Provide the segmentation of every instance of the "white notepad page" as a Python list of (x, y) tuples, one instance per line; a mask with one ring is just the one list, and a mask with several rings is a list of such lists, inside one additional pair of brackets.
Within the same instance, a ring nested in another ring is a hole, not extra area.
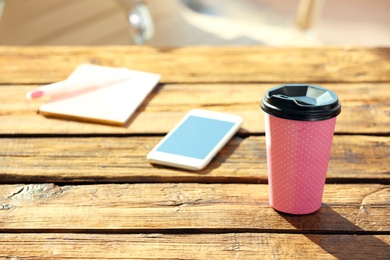
[(82, 64), (66, 79), (74, 81), (79, 79), (83, 81), (89, 78), (93, 79), (100, 78), (107, 78), (113, 73), (125, 73), (129, 75), (129, 79), (121, 82), (101, 87), (74, 95), (61, 98), (54, 99), (40, 106), (39, 112), (46, 116), (89, 121), (107, 124), (124, 125), (134, 113), (139, 106), (158, 83), (160, 79), (160, 75), (141, 71), (131, 70), (120, 68), (121, 69), (86, 64)]

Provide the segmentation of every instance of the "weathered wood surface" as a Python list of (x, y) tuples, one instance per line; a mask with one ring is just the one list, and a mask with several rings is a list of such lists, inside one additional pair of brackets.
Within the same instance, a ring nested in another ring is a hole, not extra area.
[(0, 257), (14, 256), (24, 259), (117, 259), (230, 259), (365, 259), (386, 259), (390, 254), (390, 235), (329, 235), (307, 234), (232, 233), (224, 234), (160, 234), (156, 233), (146, 234), (56, 234), (6, 234), (0, 237)]
[[(0, 232), (0, 258), (86, 258), (179, 258), (235, 259), (239, 258), (304, 259), (385, 259), (390, 253), (390, 190), (389, 186), (390, 142), (390, 48), (285, 48), (237, 47), (161, 49), (133, 47), (0, 47)], [(338, 118), (322, 208), (313, 215), (293, 216), (276, 212), (268, 204), (268, 193), (263, 115), (258, 107), (265, 90), (284, 82), (315, 83), (335, 91), (343, 104), (342, 113)], [(44, 100), (27, 101), (24, 96), (27, 91), (39, 85), (65, 79), (81, 62), (144, 70), (162, 74), (161, 82), (125, 128), (45, 118), (35, 112)], [(188, 110), (198, 107), (242, 115), (245, 121), (240, 131), (203, 171), (191, 172), (149, 165), (145, 155)]]
[(268, 185), (259, 184), (118, 184), (63, 186), (47, 184), (15, 185), (0, 185), (0, 232), (54, 232), (58, 230), (65, 232), (148, 232), (183, 231), (190, 230), (206, 232), (235, 232), (239, 231), (276, 232), (334, 232), (347, 234), (369, 232), (390, 232), (390, 188), (385, 185), (372, 184), (346, 185), (326, 185), (324, 193), (323, 206), (317, 213), (305, 216), (297, 216), (278, 213), (268, 205)]
[[(212, 110), (238, 114), (244, 118), (241, 133), (264, 133), (264, 126), (263, 115), (259, 108), (261, 100), (266, 90), (281, 83), (274, 84), (167, 84), (156, 88), (131, 119), (126, 127), (117, 127), (68, 121), (57, 119), (49, 119), (37, 114), (39, 106), (46, 100), (26, 100), (25, 93), (38, 85), (28, 86), (0, 86), (2, 93), (0, 97), (0, 134), (146, 134), (164, 134), (172, 128), (188, 110), (199, 107)], [(371, 83), (347, 84), (334, 84), (319, 84), (337, 93), (342, 103), (342, 112), (338, 118), (336, 129), (336, 133), (379, 134), (390, 134), (390, 83), (375, 84)]]
[(123, 66), (162, 74), (162, 82), (167, 83), (198, 82), (337, 82), (390, 82), (390, 48), (343, 48), (339, 47), (317, 48), (281, 48), (249, 47), (196, 47), (156, 49), (152, 48), (131, 46), (88, 47), (0, 47), (0, 66), (2, 72), (0, 83), (44, 83), (58, 81), (67, 77), (76, 66), (82, 63), (91, 63), (109, 66)]
[[(20, 183), (39, 182), (74, 183), (87, 182), (91, 183), (122, 182), (181, 182), (234, 183), (267, 183), (265, 136), (251, 136), (246, 138), (236, 137), (231, 140), (203, 171), (195, 172), (185, 171), (165, 167), (151, 166), (146, 159), (146, 155), (157, 143), (162, 137), (109, 137), (75, 138), (0, 138), (0, 170), (1, 176), (0, 183)], [(367, 181), (385, 183), (389, 183), (390, 179), (389, 165), (390, 151), (390, 138), (377, 136), (337, 136), (334, 139), (332, 152), (327, 176), (330, 183)]]

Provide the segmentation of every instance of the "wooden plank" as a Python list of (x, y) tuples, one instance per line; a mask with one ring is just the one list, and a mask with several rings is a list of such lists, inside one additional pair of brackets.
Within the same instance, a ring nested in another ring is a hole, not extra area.
[(339, 233), (390, 232), (390, 224), (388, 220), (390, 216), (390, 187), (382, 185), (326, 185), (322, 208), (314, 214), (303, 216), (297, 216), (278, 213), (268, 205), (268, 186), (257, 184), (122, 184), (67, 186), (57, 186), (50, 184), (33, 184), (29, 185), (0, 185), (0, 232), (54, 232), (58, 230), (62, 232), (152, 232), (193, 230), (215, 232), (255, 231), (292, 232), (332, 232)]
[[(125, 128), (52, 119), (47, 119), (37, 114), (38, 106), (47, 100), (26, 100), (25, 95), (27, 91), (37, 87), (37, 85), (25, 86), (0, 86), (3, 95), (0, 96), (0, 134), (108, 134), (123, 134), (130, 133), (143, 134), (147, 133), (154, 134), (165, 134), (192, 108), (201, 108), (238, 114), (245, 119), (240, 133), (264, 133), (264, 126), (263, 115), (259, 107), (264, 93), (270, 88), (282, 83), (275, 84), (173, 84), (159, 85), (138, 110), (137, 114), (131, 119)], [(331, 89), (337, 93), (342, 103), (342, 112), (339, 117), (336, 127), (336, 133), (369, 133), (390, 134), (390, 92), (389, 83), (365, 83), (355, 84), (319, 84), (322, 86)]]
[[(166, 167), (150, 165), (146, 159), (146, 155), (157, 143), (162, 137), (79, 138), (0, 138), (0, 163), (1, 183), (35, 183), (39, 182), (76, 183), (84, 182), (89, 183), (122, 182), (128, 183), (153, 182), (250, 183), (267, 183), (266, 147), (264, 136), (252, 136), (247, 138), (236, 137), (231, 140), (203, 171), (195, 172), (185, 171)], [(381, 183), (389, 183), (390, 137), (364, 136), (335, 136), (328, 172), (328, 183), (375, 181)]]
[(163, 74), (161, 82), (165, 83), (236, 82), (390, 82), (390, 48), (357, 48), (327, 47), (299, 48), (279, 48), (276, 52), (274, 48), (264, 47), (194, 47), (157, 49), (143, 46), (61, 47), (0, 47), (0, 83), (47, 83), (61, 80), (67, 77), (76, 66), (82, 63), (91, 63), (110, 66), (126, 67)]
[(259, 259), (382, 259), (386, 259), (390, 254), (390, 235), (346, 235), (286, 234), (254, 233), (230, 233), (228, 234), (125, 234), (121, 235), (113, 234), (4, 234), (0, 235), (0, 256), (7, 258), (72, 259), (155, 259), (193, 259), (195, 255), (197, 259)]

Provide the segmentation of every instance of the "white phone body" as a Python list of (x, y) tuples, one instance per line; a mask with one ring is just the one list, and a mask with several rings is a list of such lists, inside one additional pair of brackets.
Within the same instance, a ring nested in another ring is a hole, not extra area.
[(241, 116), (199, 109), (193, 109), (186, 114), (181, 120), (147, 155), (147, 160), (152, 163), (192, 170), (200, 170), (204, 168), (218, 152), (233, 136), (241, 126), (242, 120)]

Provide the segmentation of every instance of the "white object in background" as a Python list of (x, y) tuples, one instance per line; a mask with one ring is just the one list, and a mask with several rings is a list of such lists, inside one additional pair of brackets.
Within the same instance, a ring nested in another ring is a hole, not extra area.
[(5, 0), (0, 0), (0, 19), (1, 19), (4, 9), (5, 4)]
[(153, 21), (151, 15), (147, 6), (144, 2), (140, 1), (135, 4), (131, 10), (128, 16), (129, 21), (132, 28), (132, 35), (134, 43), (140, 45), (144, 44), (152, 38), (154, 34), (154, 28)]
[[(314, 21), (314, 14), (318, 13), (318, 5), (314, 5), (300, 4), (300, 11), (297, 13), (301, 16), (296, 19), (296, 23), (292, 19), (290, 23), (286, 23), (287, 19), (273, 17), (268, 11), (254, 10), (245, 9), (245, 4), (243, 1), (229, 0), (215, 0), (209, 2), (205, 0), (176, 0), (175, 2), (179, 11), (186, 20), (196, 27), (204, 31), (215, 35), (223, 39), (230, 40), (240, 38), (247, 38), (259, 41), (261, 44), (278, 46), (285, 45), (309, 46), (322, 44), (321, 40), (315, 35), (312, 31), (308, 30), (308, 25), (312, 25), (312, 21)], [(219, 8), (223, 9), (225, 7), (229, 7), (229, 11), (234, 13), (236, 9), (237, 15), (230, 14), (218, 13)], [(256, 21), (246, 18), (253, 17), (253, 13), (257, 14)], [(284, 20), (279, 23), (270, 23), (269, 20)], [(251, 14), (243, 12), (238, 13), (242, 8)], [(307, 27), (297, 26), (298, 21)], [(320, 0), (311, 0), (311, 4)], [(303, 2), (307, 2), (307, 0), (299, 0)]]

